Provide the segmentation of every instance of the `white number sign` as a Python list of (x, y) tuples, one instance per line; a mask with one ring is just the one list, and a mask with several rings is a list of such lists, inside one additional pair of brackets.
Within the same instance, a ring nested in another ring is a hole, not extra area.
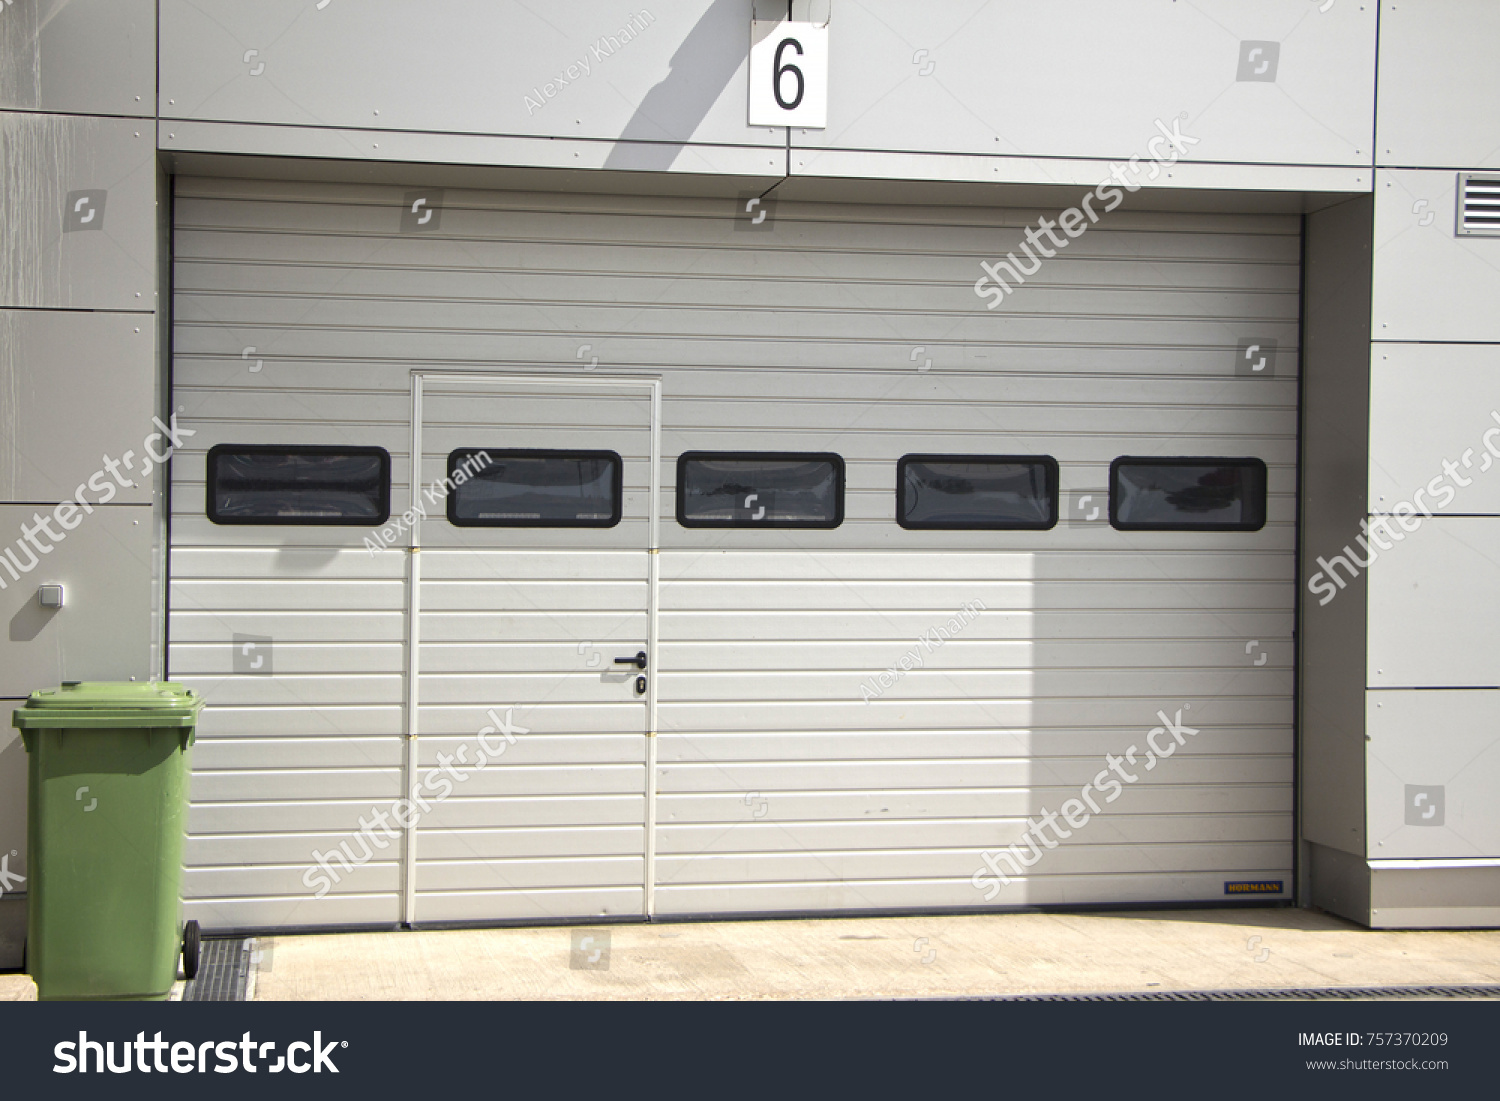
[(828, 80), (828, 25), (786, 21), (753, 21), (749, 62), (749, 125), (754, 126), (794, 127), (809, 129), (826, 128)]

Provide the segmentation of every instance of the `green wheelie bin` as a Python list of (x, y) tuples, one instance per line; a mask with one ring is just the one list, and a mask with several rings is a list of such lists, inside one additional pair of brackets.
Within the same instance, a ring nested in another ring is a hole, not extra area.
[(42, 1000), (165, 1000), (176, 978), (179, 953), (189, 979), (196, 972), (199, 946), (197, 922), (183, 922), (181, 901), (191, 753), (202, 699), (176, 683), (72, 682), (34, 693), (13, 716), (28, 755), (28, 895), (27, 966)]

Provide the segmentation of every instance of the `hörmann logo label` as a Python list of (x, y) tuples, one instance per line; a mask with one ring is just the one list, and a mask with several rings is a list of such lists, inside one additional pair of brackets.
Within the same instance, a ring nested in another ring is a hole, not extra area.
[(1225, 895), (1244, 894), (1279, 894), (1284, 893), (1283, 881), (1230, 881), (1225, 883)]

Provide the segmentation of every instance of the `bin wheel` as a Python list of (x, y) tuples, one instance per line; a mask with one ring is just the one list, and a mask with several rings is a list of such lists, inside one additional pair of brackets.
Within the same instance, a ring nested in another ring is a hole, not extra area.
[(199, 923), (195, 920), (190, 920), (185, 924), (182, 953), (184, 978), (192, 981), (197, 975), (199, 968), (201, 943)]

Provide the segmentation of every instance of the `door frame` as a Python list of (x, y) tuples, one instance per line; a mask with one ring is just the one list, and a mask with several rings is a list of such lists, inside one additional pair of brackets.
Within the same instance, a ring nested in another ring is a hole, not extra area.
[[(418, 746), (421, 547), (421, 482), (424, 386), (429, 382), (457, 385), (521, 385), (549, 389), (616, 388), (638, 390), (649, 399), (650, 432), (647, 554), (647, 650), (651, 657), (653, 675), (647, 679), (644, 850), (644, 916), (649, 919), (655, 911), (657, 725), (658, 639), (661, 479), (661, 377), (608, 375), (597, 379), (544, 374), (411, 370), (409, 506), (413, 520), (409, 527), (405, 592), (406, 644), (403, 703), (403, 793), (413, 790), (419, 770)], [(412, 825), (402, 827), (401, 896), (401, 922), (408, 927), (416, 923), (416, 827)]]

